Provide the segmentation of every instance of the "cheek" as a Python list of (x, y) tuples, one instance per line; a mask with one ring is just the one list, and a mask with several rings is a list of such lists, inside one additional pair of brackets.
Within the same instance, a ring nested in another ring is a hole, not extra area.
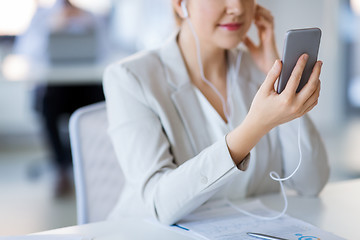
[(192, 15), (192, 19), (195, 23), (203, 28), (209, 29), (214, 27), (215, 26), (222, 15), (221, 6), (219, 6), (219, 3), (214, 2), (207, 0), (194, 0), (199, 2), (195, 2), (197, 3), (192, 4), (192, 9), (191, 9), (193, 13)]
[(207, 37), (207, 38), (213, 34), (216, 30), (217, 21), (219, 17), (218, 16), (212, 9), (204, 9), (204, 8), (198, 13), (201, 13), (197, 15), (192, 17), (192, 22), (196, 31), (200, 38), (201, 37)]

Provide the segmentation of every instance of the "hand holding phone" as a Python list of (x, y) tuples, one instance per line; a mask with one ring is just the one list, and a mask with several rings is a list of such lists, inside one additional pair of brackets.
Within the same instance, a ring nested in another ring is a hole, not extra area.
[(305, 29), (296, 29), (288, 31), (286, 35), (283, 53), (282, 64), (283, 62), (282, 70), (280, 74), (277, 89), (277, 93), (281, 93), (285, 88), (287, 83), (296, 64), (298, 59), (302, 54), (306, 53), (309, 57), (301, 78), (299, 85), (296, 92), (300, 92), (300, 91), (305, 85), (308, 81), (312, 72), (312, 70), (317, 60), (321, 36), (321, 30), (318, 28), (309, 28)]

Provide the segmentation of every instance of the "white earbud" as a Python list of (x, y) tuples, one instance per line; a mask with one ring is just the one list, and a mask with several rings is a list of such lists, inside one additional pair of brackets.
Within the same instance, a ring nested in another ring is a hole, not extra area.
[(189, 16), (187, 9), (185, 0), (183, 0), (181, 3), (182, 13), (183, 11), (184, 18), (188, 18)]

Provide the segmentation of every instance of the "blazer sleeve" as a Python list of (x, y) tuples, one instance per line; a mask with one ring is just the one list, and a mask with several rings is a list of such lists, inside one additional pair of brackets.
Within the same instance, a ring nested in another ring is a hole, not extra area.
[[(300, 167), (293, 177), (286, 181), (287, 185), (297, 191), (299, 195), (312, 196), (317, 195), (323, 188), (328, 181), (329, 173), (329, 166), (326, 151), (322, 140), (312, 121), (306, 113), (303, 117), (279, 126), (279, 135), (282, 148), (283, 165), (284, 177), (289, 176), (296, 168), (300, 158), (300, 153), (298, 143), (298, 132), (300, 135), (300, 142), (302, 157), (302, 162)], [(300, 124), (300, 130), (299, 127), (299, 122)]]
[(109, 122), (109, 134), (111, 138), (119, 161), (128, 185), (134, 188), (134, 191), (140, 191), (144, 204), (160, 222), (167, 224), (173, 224), (205, 202), (222, 186), (236, 174), (241, 174), (231, 158), (224, 138), (205, 149), (196, 156), (179, 165), (175, 163), (170, 144), (164, 131), (160, 120), (156, 112), (149, 104), (139, 81), (134, 74), (120, 64), (107, 67), (104, 76), (104, 86)]

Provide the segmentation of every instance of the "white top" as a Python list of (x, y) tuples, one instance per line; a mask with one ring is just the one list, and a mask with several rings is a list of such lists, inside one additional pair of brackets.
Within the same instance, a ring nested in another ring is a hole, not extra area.
[[(222, 138), (229, 132), (233, 129), (230, 123), (234, 121), (233, 116), (233, 114), (230, 114), (230, 117), (229, 122), (226, 123), (214, 108), (211, 104), (197, 87), (194, 86), (194, 90), (199, 101), (201, 108), (206, 119), (205, 125), (209, 133), (211, 138), (211, 142), (214, 143)], [(229, 101), (232, 101), (231, 97)]]
[[(242, 122), (246, 115), (246, 111), (238, 111), (244, 108), (241, 97), (241, 93), (237, 91), (232, 86), (236, 80), (236, 76), (233, 75), (232, 72), (234, 70), (234, 66), (229, 66), (227, 73), (227, 97), (226, 102), (227, 106), (230, 110), (229, 113), (229, 117), (226, 123), (221, 117), (216, 110), (202, 93), (196, 86), (193, 87), (196, 95), (201, 107), (203, 113), (206, 119), (204, 123), (209, 134), (211, 143), (214, 143), (222, 139), (231, 131)], [(234, 187), (231, 187), (232, 182), (241, 182), (242, 184), (236, 187), (239, 192), (233, 197), (237, 198), (241, 197), (245, 197), (245, 189), (248, 184), (251, 175), (246, 173), (235, 176), (233, 181), (230, 182), (214, 195), (212, 199), (216, 200), (221, 198), (232, 197), (231, 193), (234, 189)], [(228, 56), (231, 57), (237, 57), (235, 56)]]
[[(228, 118), (226, 123), (211, 104), (198, 88), (194, 85), (194, 90), (201, 107), (203, 113), (206, 119), (204, 123), (210, 136), (211, 143), (214, 143), (225, 137), (228, 133), (241, 123), (246, 116), (247, 110), (244, 105), (244, 101), (242, 98), (242, 92), (233, 87), (236, 83), (238, 81), (237, 76), (234, 71), (238, 70), (236, 64), (230, 64), (236, 62), (235, 59), (241, 58), (241, 51), (237, 57), (233, 52), (228, 52), (228, 60), (229, 64), (227, 72), (227, 92), (226, 107), (230, 109)], [(252, 173), (237, 174), (232, 181), (228, 183), (212, 197), (213, 200), (217, 200), (221, 198), (233, 198), (246, 197), (246, 189)], [(236, 194), (232, 194), (234, 191), (234, 187), (230, 185), (234, 182), (241, 182), (242, 184), (236, 187)]]
[[(194, 90), (201, 106), (204, 115), (206, 119), (205, 125), (210, 137), (211, 142), (214, 143), (222, 139), (234, 128), (232, 124), (236, 125), (242, 122), (244, 116), (241, 116), (240, 111), (231, 112), (227, 123), (226, 123), (198, 88), (194, 86)], [(251, 175), (246, 173), (234, 176), (233, 181), (229, 182), (212, 197), (212, 200), (216, 200), (226, 198), (234, 198), (245, 197), (245, 189), (248, 184)], [(240, 109), (240, 102), (236, 97), (240, 95), (231, 94), (228, 90), (228, 95), (227, 104), (234, 109)], [(231, 193), (235, 187), (231, 187), (232, 182), (242, 182), (237, 187), (238, 193), (233, 197)], [(228, 84), (230, 83), (228, 80)]]
[[(223, 133), (227, 131), (215, 122), (209, 120), (217, 117), (209, 117), (210, 112), (204, 109), (204, 101), (199, 99), (188, 75), (175, 35), (160, 49), (140, 53), (108, 67), (104, 76), (104, 85), (109, 123), (109, 131), (118, 159), (126, 180), (125, 187), (117, 205), (111, 214), (111, 218), (119, 218), (124, 216), (153, 217), (166, 224), (173, 224), (206, 201), (226, 196), (231, 199), (240, 199), (244, 197), (279, 191), (279, 184), (269, 178), (269, 171), (275, 171), (285, 177), (296, 168), (299, 158), (297, 139), (298, 124), (294, 121), (277, 127), (264, 136), (251, 151), (248, 170), (240, 171), (230, 156)], [(327, 181), (329, 172), (325, 148), (317, 131), (308, 116), (304, 116), (301, 128), (303, 160), (302, 165), (296, 174), (287, 182), (288, 186), (303, 195), (317, 195)], [(254, 97), (265, 77), (258, 69), (249, 54), (241, 49), (242, 53), (238, 77), (231, 87), (235, 109), (232, 116), (234, 128), (241, 123), (248, 112)], [(234, 58), (230, 58), (229, 71), (233, 68)], [(228, 52), (236, 56), (240, 50), (233, 50)], [(216, 126), (212, 129), (212, 123)]]

